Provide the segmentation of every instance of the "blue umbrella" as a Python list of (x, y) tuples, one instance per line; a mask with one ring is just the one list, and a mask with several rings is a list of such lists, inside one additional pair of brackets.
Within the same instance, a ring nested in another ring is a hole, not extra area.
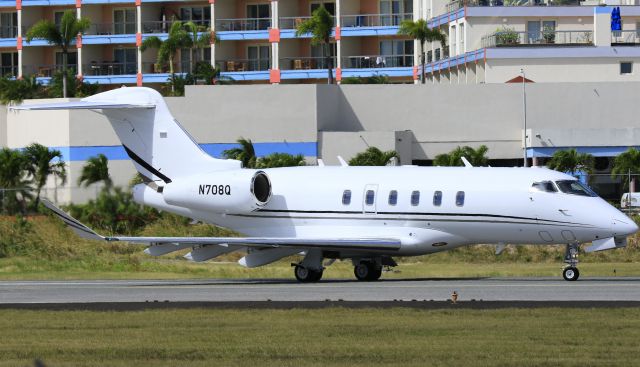
[(611, 30), (614, 31), (621, 31), (621, 20), (620, 9), (619, 7), (615, 7), (612, 11), (611, 18)]

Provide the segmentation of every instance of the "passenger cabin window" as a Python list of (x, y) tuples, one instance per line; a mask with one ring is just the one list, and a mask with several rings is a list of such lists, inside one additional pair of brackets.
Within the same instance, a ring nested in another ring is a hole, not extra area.
[(419, 205), (420, 197), (420, 191), (413, 191), (411, 195), (411, 205), (413, 206), (417, 206)]
[(350, 205), (351, 199), (351, 191), (349, 190), (345, 190), (343, 193), (342, 200), (342, 204), (345, 205)]
[(367, 190), (366, 193), (365, 202), (367, 206), (373, 205), (375, 199), (375, 195), (373, 190)]
[(548, 192), (553, 193), (558, 191), (553, 182), (549, 181), (543, 181), (541, 182), (534, 182), (532, 186), (533, 189), (539, 191), (544, 192)]
[(398, 194), (396, 190), (392, 190), (389, 194), (388, 204), (394, 206), (397, 204), (397, 200)]
[(442, 192), (440, 191), (435, 191), (433, 197), (433, 205), (436, 206), (441, 206), (442, 202)]
[(574, 195), (593, 197), (597, 197), (597, 194), (594, 192), (587, 186), (576, 180), (562, 180), (560, 181), (555, 181), (559, 189), (564, 193)]
[(459, 206), (463, 206), (464, 204), (465, 196), (465, 192), (463, 191), (458, 191), (456, 195), (456, 205)]

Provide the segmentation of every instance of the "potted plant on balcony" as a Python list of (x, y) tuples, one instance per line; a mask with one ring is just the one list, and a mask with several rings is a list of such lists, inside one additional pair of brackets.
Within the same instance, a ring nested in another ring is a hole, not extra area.
[(519, 36), (517, 32), (513, 29), (505, 26), (497, 29), (495, 34), (496, 40), (496, 46), (505, 45), (512, 45), (519, 44)]
[(556, 32), (554, 28), (552, 27), (544, 27), (542, 34), (543, 36), (544, 43), (551, 44), (555, 43), (555, 36)]

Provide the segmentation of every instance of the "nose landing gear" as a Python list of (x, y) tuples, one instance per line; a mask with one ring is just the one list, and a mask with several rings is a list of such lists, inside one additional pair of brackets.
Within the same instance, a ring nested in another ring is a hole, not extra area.
[(575, 243), (571, 243), (566, 245), (566, 249), (564, 258), (564, 262), (568, 265), (564, 268), (563, 273), (563, 278), (567, 281), (574, 281), (578, 280), (579, 276), (579, 271), (577, 267), (578, 261), (579, 263), (578, 256), (579, 244)]

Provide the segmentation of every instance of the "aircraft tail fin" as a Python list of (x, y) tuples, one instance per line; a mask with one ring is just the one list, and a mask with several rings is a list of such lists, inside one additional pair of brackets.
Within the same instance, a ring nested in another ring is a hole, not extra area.
[(216, 159), (208, 155), (182, 127), (174, 118), (162, 96), (153, 89), (141, 87), (115, 89), (74, 102), (26, 105), (11, 108), (17, 110), (45, 110), (78, 109), (100, 110), (108, 119), (127, 153), (140, 173), (151, 180), (169, 183), (174, 177), (191, 175), (195, 173), (240, 168), (241, 162), (234, 160)]

